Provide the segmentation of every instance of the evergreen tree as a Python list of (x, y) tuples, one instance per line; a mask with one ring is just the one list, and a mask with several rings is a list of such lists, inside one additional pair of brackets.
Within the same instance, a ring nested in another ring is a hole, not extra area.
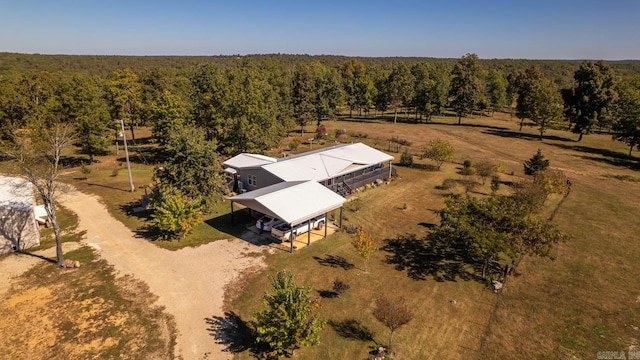
[(541, 149), (538, 149), (536, 154), (530, 159), (524, 162), (524, 173), (527, 175), (535, 175), (537, 172), (542, 171), (549, 167), (549, 160), (544, 158), (543, 154), (541, 153)]
[(305, 346), (316, 345), (319, 341), (319, 334), (325, 323), (318, 316), (319, 301), (310, 299), (310, 289), (294, 285), (294, 275), (280, 270), (274, 277), (269, 277), (272, 287), (272, 293), (266, 293), (261, 301), (267, 310), (254, 313), (251, 324), (255, 331), (257, 343), (264, 346), (267, 350), (262, 355), (267, 358), (274, 359), (283, 356), (290, 357), (296, 349)]

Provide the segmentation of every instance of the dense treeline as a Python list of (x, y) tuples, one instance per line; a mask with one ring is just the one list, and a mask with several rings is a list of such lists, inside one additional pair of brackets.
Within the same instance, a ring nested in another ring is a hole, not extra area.
[(367, 118), (385, 111), (393, 111), (395, 123), (401, 113), (405, 122), (411, 113), (412, 121), (420, 122), (450, 110), (461, 120), (472, 112), (513, 111), (521, 120), (521, 127), (527, 119), (538, 125), (541, 139), (548, 128), (561, 121), (568, 120), (568, 127), (581, 137), (595, 130), (612, 131), (615, 139), (626, 142), (632, 151), (639, 143), (637, 112), (638, 75), (626, 76), (622, 74), (640, 69), (640, 64), (592, 62), (509, 60), (481, 60), (474, 54), (468, 54), (458, 60), (405, 58), (348, 58), (337, 56), (276, 55), (200, 57), (127, 57), (0, 54), (6, 60), (0, 73), (0, 138), (10, 142), (15, 139), (15, 132), (34, 118), (41, 117), (76, 125), (78, 131), (77, 144), (92, 160), (94, 155), (104, 152), (117, 127), (115, 120), (122, 121), (135, 141), (135, 127), (141, 125), (152, 126), (155, 140), (164, 147), (182, 128), (195, 126), (204, 131), (208, 142), (213, 140), (218, 153), (229, 157), (241, 152), (263, 152), (273, 147), (297, 125), (304, 132), (304, 126), (334, 118), (341, 110)]
[[(60, 55), (4, 53), (0, 52), (0, 74), (13, 71), (25, 72), (42, 71), (82, 72), (105, 76), (117, 69), (128, 68), (138, 73), (161, 68), (175, 72), (181, 72), (197, 65), (212, 64), (224, 67), (237, 65), (247, 59), (255, 62), (274, 61), (288, 67), (304, 63), (318, 62), (328, 67), (335, 67), (354, 57), (331, 55), (301, 55), (279, 54), (198, 56), (136, 56)], [(518, 59), (480, 59), (480, 65), (487, 70), (496, 69), (506, 74), (512, 71), (536, 65), (547, 75), (555, 79), (561, 87), (571, 82), (573, 73), (583, 60), (540, 60)], [(438, 64), (452, 67), (459, 59), (420, 57), (357, 57), (356, 59), (367, 66), (390, 69), (399, 63), (404, 63), (410, 66), (419, 63)], [(606, 61), (620, 77), (640, 75), (640, 60), (627, 60), (623, 61)]]

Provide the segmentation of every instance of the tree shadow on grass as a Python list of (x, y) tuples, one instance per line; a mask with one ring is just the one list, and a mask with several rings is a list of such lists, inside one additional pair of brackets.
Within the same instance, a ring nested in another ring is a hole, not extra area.
[(340, 336), (344, 338), (349, 339), (364, 341), (373, 341), (373, 332), (356, 319), (347, 319), (338, 322), (334, 321), (329, 321), (328, 323), (336, 332)]
[(340, 256), (332, 255), (328, 254), (323, 258), (315, 256), (313, 257), (320, 265), (327, 266), (334, 268), (338, 268), (339, 267), (345, 270), (349, 270), (355, 267), (355, 265), (349, 262), (344, 258)]
[(554, 144), (550, 144), (563, 149), (595, 155), (600, 155), (596, 156), (581, 155), (583, 156), (575, 155), (583, 159), (594, 161), (603, 163), (619, 167), (625, 167), (634, 170), (640, 170), (640, 162), (638, 158), (633, 156), (630, 156), (626, 153), (619, 152), (606, 149), (596, 148), (578, 145)]
[(210, 318), (204, 318), (208, 327), (207, 330), (211, 336), (215, 339), (216, 343), (225, 346), (224, 351), (233, 353), (234, 354), (243, 352), (249, 350), (254, 355), (262, 352), (262, 350), (256, 342), (256, 336), (253, 330), (246, 321), (234, 312), (225, 312), (224, 317), (214, 316)]
[[(511, 138), (515, 138), (529, 140), (533, 140), (540, 141), (540, 137), (539, 134), (535, 134), (525, 133), (514, 131), (493, 129), (489, 129), (483, 132), (486, 134), (493, 135), (502, 137)], [(574, 140), (569, 138), (553, 135), (544, 135), (542, 140), (550, 140), (568, 142), (574, 142)]]
[(320, 297), (328, 299), (337, 298), (339, 294), (337, 292), (329, 290), (319, 290), (317, 291)]
[(466, 258), (462, 246), (445, 241), (440, 241), (432, 234), (424, 238), (418, 238), (413, 233), (386, 240), (382, 250), (389, 253), (386, 258), (386, 262), (395, 266), (397, 271), (407, 271), (407, 275), (414, 280), (425, 280), (429, 275), (438, 282), (464, 280), (485, 281), (477, 273), (478, 264), (470, 261)]

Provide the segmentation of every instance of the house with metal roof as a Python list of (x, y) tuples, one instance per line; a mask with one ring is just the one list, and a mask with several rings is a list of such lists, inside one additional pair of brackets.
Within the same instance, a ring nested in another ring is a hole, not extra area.
[(24, 179), (12, 177), (0, 176), (0, 254), (7, 253), (13, 251), (23, 250), (40, 245), (40, 237), (34, 213), (35, 205), (35, 199), (32, 185)]
[[(238, 194), (229, 198), (231, 203), (232, 223), (235, 203), (283, 221), (293, 230), (295, 226), (307, 223), (307, 229), (311, 228), (311, 220), (320, 215), (326, 216), (331, 210), (340, 209), (339, 228), (342, 224), (342, 207), (348, 195), (355, 189), (365, 184), (391, 177), (393, 173), (392, 162), (394, 157), (361, 143), (336, 145), (335, 146), (277, 159), (259, 155), (241, 154), (224, 162), (225, 171), (234, 176), (233, 191)], [(295, 231), (290, 231), (290, 252), (294, 249)], [(310, 231), (307, 231), (307, 243), (310, 244)]]
[(250, 191), (269, 186), (282, 182), (313, 180), (345, 196), (353, 190), (369, 182), (390, 177), (393, 173), (392, 162), (394, 158), (385, 153), (361, 143), (342, 144), (331, 147), (276, 159), (260, 155), (248, 154), (240, 154), (224, 162), (223, 164), (227, 172), (234, 174), (236, 182), (240, 184), (237, 188)]

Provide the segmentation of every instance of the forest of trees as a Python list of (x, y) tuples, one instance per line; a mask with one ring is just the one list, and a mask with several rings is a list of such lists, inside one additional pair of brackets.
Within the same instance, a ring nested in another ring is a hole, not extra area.
[(117, 132), (115, 120), (122, 120), (135, 141), (134, 127), (143, 125), (152, 127), (154, 138), (162, 147), (183, 128), (194, 126), (203, 130), (208, 141), (215, 141), (216, 151), (223, 156), (231, 156), (241, 152), (263, 152), (277, 145), (282, 138), (296, 127), (314, 126), (343, 112), (362, 117), (378, 116), (381, 111), (394, 111), (394, 123), (400, 114), (406, 118), (410, 113), (415, 121), (426, 121), (449, 110), (459, 118), (478, 111), (509, 111), (513, 107), (523, 124), (526, 118), (538, 125), (541, 138), (549, 127), (564, 120), (580, 138), (596, 130), (611, 132), (614, 139), (627, 143), (631, 150), (640, 145), (637, 113), (640, 66), (639, 62), (588, 62), (541, 60), (483, 60), (470, 53), (459, 59), (407, 58), (348, 58), (339, 56), (269, 55), (199, 57), (155, 57), (32, 55), (1, 53), (0, 58), (0, 139), (13, 142), (16, 130), (24, 128), (33, 117), (47, 117), (77, 126), (76, 144), (92, 161), (94, 155), (103, 153)]

